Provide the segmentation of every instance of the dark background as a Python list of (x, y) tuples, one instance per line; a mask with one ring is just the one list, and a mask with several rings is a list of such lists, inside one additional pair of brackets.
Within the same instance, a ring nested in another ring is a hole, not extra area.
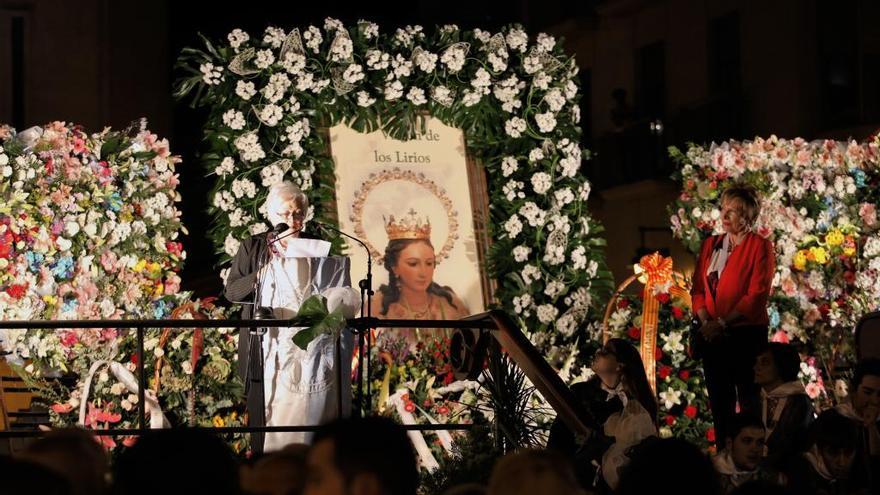
[[(237, 27), (258, 38), (268, 24), (288, 29), (322, 24), (327, 15), (349, 24), (363, 18), (378, 23), (384, 33), (409, 23), (429, 27), (453, 22), (463, 29), (478, 27), (492, 31), (507, 23), (521, 23), (533, 36), (542, 30), (566, 39), (565, 49), (577, 57), (581, 71), (583, 143), (597, 154), (582, 169), (595, 186), (590, 208), (608, 228), (612, 269), (623, 267), (636, 252), (668, 242), (665, 238), (650, 241), (652, 235), (669, 233), (656, 205), (644, 201), (674, 199), (675, 185), (667, 180), (673, 168), (666, 158), (666, 146), (767, 136), (847, 139), (864, 139), (880, 127), (880, 2), (869, 0), (717, 0), (608, 0), (425, 1), (360, 3), (329, 1), (312, 2), (246, 1), (0, 0), (0, 120), (21, 129), (55, 120), (73, 121), (93, 130), (123, 126), (140, 117), (148, 117), (150, 130), (170, 139), (172, 152), (184, 158), (180, 166), (183, 221), (191, 233), (183, 239), (189, 257), (182, 274), (185, 288), (207, 296), (219, 290), (213, 248), (203, 234), (208, 227), (205, 211), (210, 183), (197, 160), (204, 114), (171, 99), (174, 60), (183, 47), (199, 45), (198, 32), (218, 40)], [(608, 206), (642, 197), (641, 212)]]

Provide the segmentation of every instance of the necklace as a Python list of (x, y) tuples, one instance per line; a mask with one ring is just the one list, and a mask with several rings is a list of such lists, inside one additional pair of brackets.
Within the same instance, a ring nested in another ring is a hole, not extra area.
[(426, 318), (430, 313), (432, 303), (433, 295), (430, 293), (428, 293), (427, 303), (424, 309), (417, 311), (413, 310), (408, 303), (405, 297), (402, 294), (400, 300), (402, 305), (412, 317), (414, 319), (428, 319)]

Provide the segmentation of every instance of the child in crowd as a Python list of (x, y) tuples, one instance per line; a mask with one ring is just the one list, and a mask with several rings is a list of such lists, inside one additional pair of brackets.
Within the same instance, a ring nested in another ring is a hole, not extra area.
[(784, 483), (784, 477), (772, 470), (761, 465), (763, 458), (765, 446), (765, 428), (760, 419), (754, 416), (742, 414), (737, 414), (732, 419), (728, 437), (725, 442), (726, 448), (713, 458), (713, 464), (719, 475), (722, 493), (728, 494), (746, 483), (758, 481), (780, 485)]
[(858, 428), (853, 422), (832, 409), (822, 412), (810, 428), (811, 444), (807, 452), (792, 459), (786, 472), (793, 493), (807, 495), (858, 495), (870, 493), (859, 488), (854, 475), (855, 460), (859, 438)]

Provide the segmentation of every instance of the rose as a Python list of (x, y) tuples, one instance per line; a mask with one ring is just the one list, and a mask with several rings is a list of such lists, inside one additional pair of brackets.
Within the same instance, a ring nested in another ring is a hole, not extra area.
[(685, 314), (681, 307), (673, 306), (671, 310), (674, 318), (679, 320), (684, 319), (685, 315)]
[(707, 430), (706, 435), (706, 439), (710, 442), (715, 442), (716, 440), (716, 435), (714, 427), (711, 427)]
[(656, 298), (659, 302), (663, 304), (667, 304), (671, 299), (670, 295), (667, 293), (661, 293), (656, 295)]
[(684, 415), (691, 419), (693, 419), (697, 416), (698, 412), (698, 408), (692, 405), (688, 405), (685, 409), (684, 411)]
[(641, 339), (640, 338), (641, 334), (641, 330), (639, 327), (633, 326), (627, 330), (629, 337), (635, 340)]
[(667, 415), (665, 418), (665, 421), (668, 426), (672, 426), (675, 424), (676, 420), (676, 418), (675, 417), (671, 415)]
[(690, 375), (688, 370), (682, 370), (681, 372), (680, 370), (679, 376), (681, 380), (686, 381), (689, 379)]
[(658, 374), (661, 379), (665, 379), (671, 375), (672, 369), (671, 367), (663, 365), (661, 365), (658, 371)]

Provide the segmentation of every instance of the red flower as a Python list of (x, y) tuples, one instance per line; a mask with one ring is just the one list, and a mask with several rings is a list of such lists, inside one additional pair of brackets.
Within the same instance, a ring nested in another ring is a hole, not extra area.
[(56, 413), (60, 414), (64, 414), (68, 413), (73, 410), (73, 406), (67, 402), (63, 404), (53, 404), (50, 408)]
[(416, 407), (414, 403), (410, 401), (406, 402), (404, 409), (408, 412), (411, 413), (415, 411)]
[(13, 234), (8, 230), (0, 235), (0, 258), (10, 258), (12, 254), (14, 238)]
[(663, 357), (664, 355), (662, 350), (658, 347), (656, 347), (655, 350), (655, 359), (656, 361), (660, 361)]
[(630, 304), (629, 300), (625, 299), (620, 299), (617, 304), (617, 308), (620, 309), (627, 308)]
[(138, 364), (138, 356), (135, 352), (130, 358), (130, 362), (136, 365)]
[(672, 370), (672, 368), (668, 366), (662, 365), (661, 365), (658, 371), (658, 374), (661, 379), (665, 379), (671, 374)]
[(630, 338), (636, 340), (640, 339), (641, 334), (641, 330), (639, 327), (633, 326), (629, 328), (627, 332)]
[(26, 285), (22, 284), (15, 284), (8, 287), (7, 286), (6, 293), (14, 299), (19, 299), (25, 295), (26, 289)]
[(688, 405), (685, 409), (684, 411), (684, 415), (692, 419), (696, 417), (698, 412), (698, 408), (692, 405)]
[(707, 430), (706, 435), (707, 440), (711, 442), (715, 442), (716, 440), (716, 436), (714, 427), (712, 427)]
[(430, 399), (425, 399), (423, 402), (423, 407), (429, 407), (431, 406), (431, 402)]
[(676, 420), (676, 418), (675, 417), (671, 415), (667, 415), (665, 418), (665, 421), (668, 426), (672, 426), (675, 424)]
[(689, 371), (687, 370), (681, 370), (679, 374), (680, 379), (686, 381), (689, 379)]
[(660, 293), (655, 296), (658, 301), (663, 304), (668, 304), (671, 299), (670, 295), (667, 293)]
[(685, 315), (684, 311), (679, 307), (675, 306), (674, 305), (671, 309), (673, 317), (679, 320), (684, 319)]
[(437, 410), (438, 413), (442, 415), (445, 415), (449, 413), (449, 411), (448, 407), (444, 406), (440, 406)]
[(410, 400), (408, 392), (407, 394), (405, 394), (401, 395), (401, 400), (403, 400), (405, 402), (409, 402)]

